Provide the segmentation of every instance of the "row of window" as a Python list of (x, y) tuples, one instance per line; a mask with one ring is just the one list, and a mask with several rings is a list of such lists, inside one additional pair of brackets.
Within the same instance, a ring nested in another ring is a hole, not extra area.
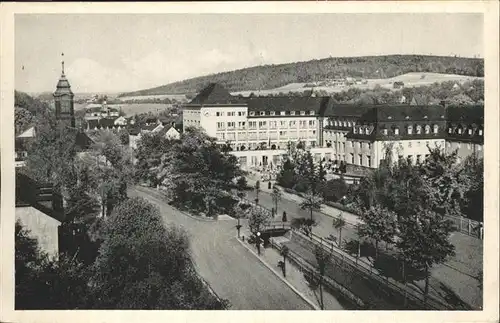
[[(270, 121), (269, 123), (266, 121), (259, 121), (258, 124), (259, 129), (276, 129), (279, 124), (280, 128), (287, 128), (285, 127), (293, 128), (297, 126), (297, 121), (288, 121), (288, 125), (286, 121), (280, 121), (278, 124), (278, 121)], [(303, 120), (299, 122), (299, 128), (315, 128), (316, 124), (315, 120), (311, 120), (307, 121)], [(229, 128), (233, 128), (236, 126), (236, 122), (217, 122), (217, 129), (225, 129), (225, 127)], [(257, 129), (257, 121), (251, 121), (247, 123), (249, 129)], [(246, 128), (246, 122), (238, 122), (238, 128)]]
[[(477, 129), (469, 128), (467, 129), (467, 133), (468, 135), (472, 135), (476, 134), (480, 136), (484, 135), (483, 134), (483, 130), (481, 129)], [(463, 129), (461, 127), (457, 127), (456, 132), (456, 133), (460, 135), (463, 133)], [(448, 130), (449, 135), (454, 133), (454, 130), (451, 126)]]
[[(292, 139), (303, 138), (316, 137), (316, 130), (310, 130), (308, 131), (273, 131), (268, 133), (266, 132), (238, 132), (238, 140), (259, 140), (278, 139), (278, 133), (280, 138), (284, 137)], [(235, 132), (228, 132), (226, 133), (222, 132), (218, 132), (216, 135), (219, 140), (235, 140)]]
[(226, 116), (233, 117), (237, 115), (238, 116), (246, 116), (246, 112), (244, 111), (240, 111), (236, 112), (234, 111), (226, 112), (218, 111), (217, 113), (216, 111), (216, 116), (219, 117)]
[(265, 116), (267, 115), (272, 116), (279, 115), (284, 116), (288, 115), (293, 116), (299, 115), (303, 116), (308, 115), (313, 116), (315, 115), (315, 111), (310, 110), (312, 111), (306, 112), (308, 111), (250, 111), (249, 114), (251, 116)]
[[(423, 129), (419, 124), (415, 128), (415, 134), (419, 135), (422, 134), (422, 129), (424, 132), (424, 134), (430, 134), (431, 132), (431, 126), (429, 125), (425, 125)], [(413, 134), (413, 127), (414, 126), (410, 125), (406, 127), (406, 134), (411, 135)], [(438, 134), (439, 129), (439, 125), (434, 125), (433, 124), (432, 129), (433, 134)], [(392, 128), (392, 132), (391, 134), (395, 135), (399, 135), (400, 133), (399, 129), (398, 127), (394, 127)], [(364, 129), (359, 128), (359, 133), (362, 134), (364, 133), (369, 134), (369, 132), (368, 128)], [(389, 134), (389, 130), (387, 128), (383, 128), (381, 132), (384, 136)], [(354, 128), (354, 133), (356, 133), (356, 128)]]

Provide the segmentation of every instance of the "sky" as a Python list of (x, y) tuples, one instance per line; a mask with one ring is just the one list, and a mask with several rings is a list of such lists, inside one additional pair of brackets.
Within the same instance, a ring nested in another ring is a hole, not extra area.
[(54, 91), (61, 72), (61, 53), (64, 53), (65, 71), (74, 93), (121, 92), (150, 88), (193, 77), (264, 64), (276, 64), (332, 57), (396, 54), (458, 55), (464, 57), (483, 57), (483, 18), (481, 14), (440, 13), (430, 14), (343, 14), (125, 14), (42, 14), (16, 14), (15, 19), (15, 86), (17, 90), (28, 92)]

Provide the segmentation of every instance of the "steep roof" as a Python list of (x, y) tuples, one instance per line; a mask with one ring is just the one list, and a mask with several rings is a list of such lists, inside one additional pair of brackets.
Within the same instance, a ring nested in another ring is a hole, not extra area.
[(360, 123), (367, 123), (381, 121), (389, 122), (406, 121), (445, 121), (445, 110), (443, 106), (439, 105), (423, 105), (419, 106), (413, 105), (381, 105), (373, 107), (363, 114), (359, 120)]
[(58, 96), (67, 95), (73, 96), (73, 91), (72, 93), (71, 87), (64, 73), (63, 73), (60, 78), (56, 87), (56, 90), (53, 95), (56, 97)]
[(484, 125), (484, 105), (471, 105), (469, 106), (450, 106), (446, 107), (446, 118), (449, 123), (455, 123), (480, 124)]
[(198, 93), (198, 94), (189, 104), (197, 105), (210, 104), (224, 104), (241, 103), (241, 99), (237, 97), (231, 95), (228, 90), (221, 85), (217, 83), (211, 83)]
[(333, 100), (330, 100), (329, 104), (324, 106), (324, 110), (320, 112), (320, 115), (326, 117), (340, 116), (343, 117), (359, 117), (366, 113), (369, 109), (373, 107), (373, 105), (348, 104), (338, 104), (333, 102)]

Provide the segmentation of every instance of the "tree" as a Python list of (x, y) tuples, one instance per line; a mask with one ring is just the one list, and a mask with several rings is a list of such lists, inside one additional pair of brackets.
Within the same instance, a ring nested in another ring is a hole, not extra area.
[(172, 202), (178, 206), (189, 208), (196, 211), (211, 212), (215, 201), (231, 193), (231, 189), (235, 187), (233, 179), (245, 175), (238, 166), (236, 157), (230, 154), (223, 154), (218, 147), (215, 140), (196, 128), (188, 128), (186, 132), (181, 135), (181, 139), (175, 142), (162, 154), (157, 173), (157, 181), (163, 185), (171, 196)]
[(35, 120), (35, 118), (32, 113), (28, 110), (24, 108), (22, 108), (16, 107), (14, 111), (15, 113), (15, 134), (16, 136), (20, 134), (24, 131), (27, 130), (27, 127), (32, 124)]
[(333, 219), (333, 226), (339, 233), (339, 235), (338, 244), (340, 248), (342, 245), (342, 229), (345, 227), (346, 223), (346, 222), (343, 217), (342, 212), (339, 217)]
[(259, 194), (261, 190), (260, 186), (260, 182), (258, 179), (255, 184), (254, 190), (255, 188), (256, 197), (255, 201), (258, 206), (259, 200)]
[(275, 206), (275, 211), (277, 215), (278, 213), (278, 202), (280, 201), (282, 197), (282, 193), (278, 186), (274, 185), (272, 190), (271, 195), (273, 202)]
[(119, 136), (121, 144), (125, 146), (128, 146), (130, 142), (130, 136), (127, 130), (123, 130), (119, 132)]
[(86, 300), (89, 293), (87, 284), (88, 280), (88, 269), (76, 259), (72, 259), (68, 258), (63, 255), (56, 259), (49, 257), (46, 253), (42, 251), (38, 245), (38, 241), (30, 236), (29, 230), (23, 228), (20, 222), (16, 221), (15, 228), (15, 309), (77, 309), (86, 307)]
[(330, 254), (324, 250), (321, 246), (317, 245), (315, 247), (315, 256), (317, 264), (317, 268), (319, 275), (320, 300), (321, 309), (324, 310), (323, 292), (322, 288), (324, 276), (325, 275), (326, 267), (330, 260)]
[(250, 231), (254, 234), (263, 230), (269, 222), (270, 221), (270, 217), (268, 213), (261, 208), (257, 207), (252, 207), (250, 211), (250, 214), (248, 223)]
[(321, 205), (323, 201), (321, 197), (320, 196), (313, 193), (313, 192), (309, 191), (304, 197), (302, 202), (300, 204), (300, 208), (304, 210), (309, 210), (310, 214), (310, 221), (313, 222), (313, 211), (318, 211), (321, 209)]
[(189, 253), (189, 243), (186, 233), (182, 230), (172, 226), (166, 228), (157, 207), (141, 198), (132, 198), (122, 203), (115, 208), (112, 215), (105, 222), (103, 243), (100, 248), (98, 257), (95, 263), (93, 275), (90, 284), (93, 288), (93, 308), (102, 309), (222, 309), (226, 306), (225, 302), (221, 302), (208, 291), (195, 271)]
[(397, 232), (396, 230), (397, 226), (396, 217), (395, 213), (378, 205), (374, 205), (368, 209), (363, 209), (360, 214), (361, 223), (357, 225), (357, 229), (359, 237), (362, 238), (366, 237), (375, 240), (375, 258), (378, 258), (378, 243), (383, 241), (387, 243), (392, 243)]

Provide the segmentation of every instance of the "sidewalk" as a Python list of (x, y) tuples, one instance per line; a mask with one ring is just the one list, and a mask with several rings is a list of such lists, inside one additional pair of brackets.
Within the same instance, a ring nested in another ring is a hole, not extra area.
[[(354, 214), (339, 210), (324, 204), (322, 204), (320, 212), (324, 214), (333, 218), (338, 218), (341, 213), (345, 221), (350, 224), (355, 225), (361, 222), (358, 216), (354, 215)], [(303, 198), (295, 194), (288, 193), (281, 189), (282, 194), (282, 198), (300, 204), (303, 200)], [(271, 193), (273, 189), (268, 189), (268, 182), (260, 181), (260, 187), (263, 192)], [(256, 180), (247, 177), (248, 186), (255, 187)], [(275, 181), (270, 182), (274, 185)]]
[[(256, 257), (268, 267), (281, 279), (287, 282), (294, 287), (300, 296), (308, 300), (308, 302), (314, 304), (316, 308), (314, 309), (320, 309), (320, 297), (319, 290), (313, 289), (306, 280), (303, 273), (295, 266), (288, 261), (286, 264), (286, 277), (283, 277), (281, 269), (278, 266), (278, 262), (283, 260), (283, 258), (278, 251), (272, 248), (265, 248), (261, 247), (261, 255), (257, 256), (257, 251), (255, 245), (247, 243), (247, 237), (244, 242), (240, 240), (240, 242), (254, 253)], [(341, 305), (339, 301), (329, 293), (323, 290), (323, 298), (325, 310), (339, 310), (348, 309)], [(250, 236), (249, 230), (245, 230), (241, 233), (246, 237)]]

